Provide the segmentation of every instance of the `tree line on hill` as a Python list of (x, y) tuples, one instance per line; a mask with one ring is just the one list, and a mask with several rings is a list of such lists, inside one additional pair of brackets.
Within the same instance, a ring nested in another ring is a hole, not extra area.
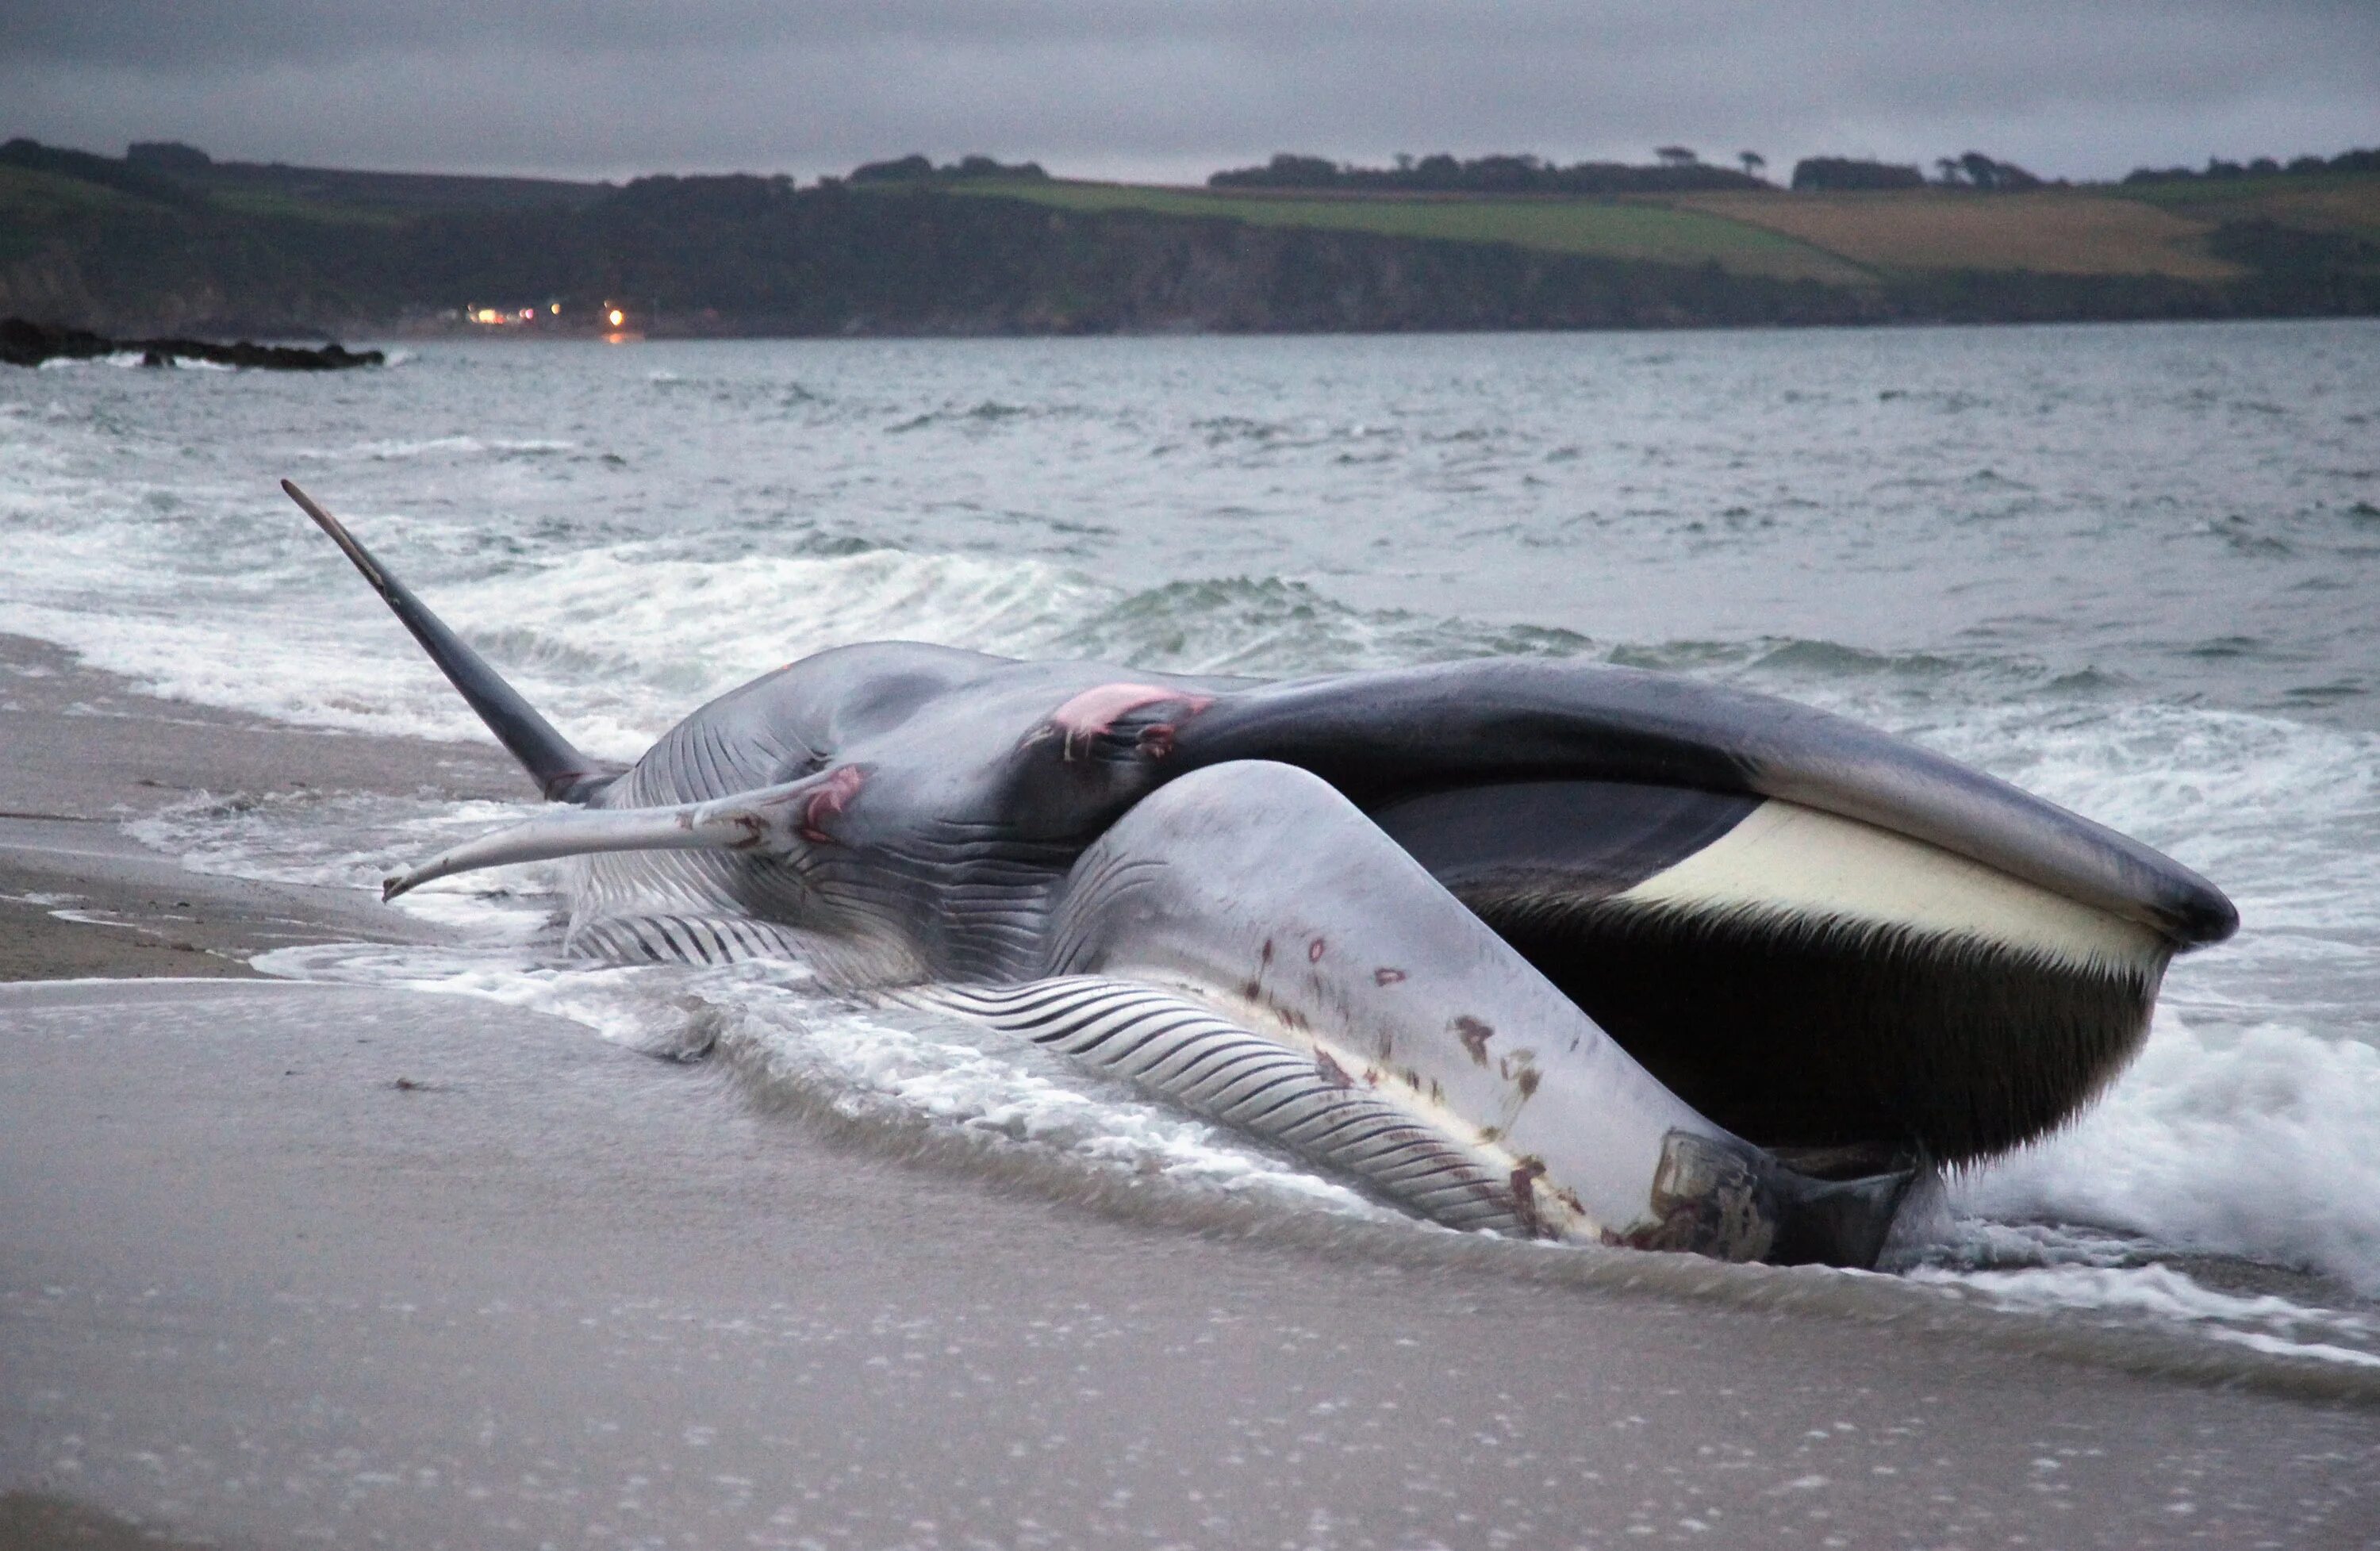
[[(1206, 182), (1215, 189), (1602, 195), (1696, 192), (1773, 188), (1762, 176), (1767, 160), (1754, 151), (1737, 152), (1742, 171), (1706, 164), (1691, 147), (1659, 147), (1652, 165), (1590, 161), (1565, 165), (1529, 153), (1492, 154), (1464, 160), (1445, 152), (1418, 156), (1400, 152), (1389, 167), (1366, 166), (1296, 152), (1277, 152), (1263, 165), (1217, 171)], [(2070, 186), (2065, 179), (2046, 180), (2018, 164), (1973, 150), (1935, 159), (1933, 179), (1917, 164), (1835, 156), (1804, 157), (1793, 166), (1789, 187), (1796, 190), (1881, 190), (1934, 187), (1987, 191), (2015, 191)], [(2241, 163), (2211, 158), (2204, 170), (2135, 168), (2123, 181), (2128, 184), (2329, 173), (2380, 173), (2380, 150), (2351, 150), (2328, 159), (2306, 154), (2284, 164), (2266, 156)], [(978, 153), (939, 166), (921, 153), (862, 164), (847, 175), (855, 184), (1049, 178), (1038, 162), (1007, 164)]]
[[(1397, 156), (1391, 167), (1368, 167), (1292, 151), (1277, 153), (1264, 165), (1218, 171), (1207, 182), (1214, 189), (1317, 190), (1606, 195), (1693, 192), (1773, 187), (1759, 176), (1767, 161), (1755, 151), (1739, 152), (1742, 172), (1704, 164), (1691, 149), (1661, 147), (1655, 165), (1586, 162), (1564, 166), (1532, 154), (1497, 154), (1464, 160), (1447, 153)], [(1936, 159), (1931, 181), (1919, 165), (1838, 156), (1813, 156), (1795, 163), (1789, 187), (1801, 191), (1883, 190), (1936, 187), (1990, 191), (2016, 191), (2070, 185), (2044, 179), (2022, 166), (1976, 151)], [(2380, 172), (2380, 150), (2352, 150), (2328, 159), (2304, 155), (2284, 164), (2266, 156), (2243, 164), (2211, 158), (2204, 170), (2137, 168), (2123, 180), (2126, 184), (2312, 174)], [(923, 157), (912, 157), (903, 164), (877, 164), (853, 176), (917, 164), (916, 176), (936, 176)], [(967, 176), (948, 167), (938, 176)]]
[(1742, 173), (1704, 164), (1687, 147), (1668, 147), (1659, 151), (1655, 165), (1589, 162), (1562, 166), (1531, 154), (1494, 154), (1463, 161), (1445, 152), (1423, 156), (1399, 155), (1391, 167), (1366, 167), (1299, 153), (1279, 152), (1262, 166), (1218, 171), (1206, 180), (1211, 188), (1554, 194), (1601, 194), (1684, 192), (1767, 187), (1753, 173), (1766, 162), (1755, 153), (1744, 152)]
[(2246, 176), (2302, 176), (2344, 173), (2380, 174), (2380, 149), (2352, 149), (2326, 160), (2315, 155), (2298, 156), (2284, 164), (2270, 157), (2260, 157), (2244, 164), (2212, 158), (2202, 171), (2178, 166), (2164, 169), (2136, 168), (2122, 181), (2129, 186), (2146, 183), (2228, 180)]
[[(1342, 164), (1318, 155), (1278, 152), (1264, 165), (1218, 171), (1206, 180), (1210, 188), (1374, 192), (1608, 195), (1698, 192), (1772, 188), (1761, 174), (1767, 161), (1755, 151), (1737, 153), (1742, 171), (1705, 164), (1690, 147), (1659, 147), (1655, 164), (1585, 162), (1565, 166), (1532, 154), (1496, 154), (1464, 160), (1444, 152), (1419, 157), (1401, 153), (1387, 168)], [(1803, 159), (1793, 168), (1790, 186), (1796, 190), (1885, 189), (1925, 187), (1928, 181), (1920, 167), (1860, 159), (1821, 156)], [(1973, 151), (1937, 160), (1940, 186), (1990, 190), (2039, 188), (2044, 181), (2018, 165)], [(908, 160), (929, 171), (931, 165), (917, 156)]]
[[(1797, 190), (1873, 190), (1924, 188), (1928, 184), (1924, 173), (1917, 165), (1840, 157), (1812, 157), (1796, 163), (1791, 187)], [(1970, 151), (1955, 157), (1937, 158), (1937, 187), (1987, 190), (2020, 190), (2046, 187), (2044, 180), (2015, 164), (2000, 161), (1980, 151)]]
[[(1740, 273), (1720, 267), (1534, 250), (1504, 243), (1415, 237), (1130, 208), (1084, 212), (953, 190), (941, 177), (833, 178), (803, 188), (785, 176), (654, 176), (625, 184), (511, 187), (504, 180), (250, 166), (226, 185), (225, 164), (155, 199), (138, 176), (172, 177), (155, 166), (12, 141), (0, 156), (40, 176), (0, 184), (0, 313), (121, 334), (340, 334), (391, 327), (455, 328), (464, 304), (536, 309), (534, 329), (595, 329), (601, 311), (624, 306), (643, 333), (722, 335), (1461, 330), (2380, 313), (2380, 245), (2348, 233), (2297, 229), (2248, 211), (2208, 234), (2209, 252), (2242, 266), (2242, 278), (2213, 285), (2158, 275), (2057, 275), (2002, 271), (1883, 272), (1858, 286)], [(82, 178), (128, 197), (58, 199), (42, 178)], [(256, 188), (352, 192), (254, 200)]]
[(1038, 163), (1029, 161), (1007, 165), (988, 155), (970, 154), (939, 167), (920, 152), (905, 157), (859, 164), (847, 176), (853, 183), (915, 183), (934, 181), (1007, 180), (1046, 181), (1049, 176)]
[(203, 202), (204, 195), (179, 178), (159, 171), (153, 162), (137, 153), (148, 151), (147, 146), (134, 145), (122, 161), (79, 150), (49, 146), (21, 136), (0, 144), (0, 164), (56, 175), (161, 203), (188, 206)]
[[(2202, 171), (2184, 167), (2135, 169), (2121, 181), (2126, 185), (2170, 182), (2217, 181), (2245, 177), (2380, 173), (2380, 149), (2357, 149), (2328, 158), (2307, 154), (2284, 163), (2264, 156), (2243, 164), (2214, 157)], [(1927, 186), (1924, 173), (1917, 165), (1819, 156), (1797, 163), (1791, 179), (1792, 188), (1836, 190), (1912, 188)], [(2064, 179), (2047, 182), (2022, 167), (1971, 150), (1959, 156), (1936, 159), (1936, 186), (2004, 191), (2070, 186)]]

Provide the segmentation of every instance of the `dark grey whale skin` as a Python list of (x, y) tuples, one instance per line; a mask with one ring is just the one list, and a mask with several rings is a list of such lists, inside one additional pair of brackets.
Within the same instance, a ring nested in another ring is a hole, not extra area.
[[(890, 642), (825, 651), (732, 691), (688, 716), (615, 781), (588, 796), (589, 806), (635, 808), (698, 802), (815, 775), (856, 771), (858, 790), (827, 827), (832, 842), (784, 861), (709, 851), (672, 859), (680, 870), (699, 869), (735, 906), (784, 924), (831, 934), (895, 920), (928, 973), (950, 979), (1010, 979), (1036, 973), (1052, 898), (1084, 848), (1177, 769), (1141, 747), (1144, 734), (1232, 682), (1147, 674), (1094, 663), (1026, 663), (941, 647)], [(1143, 685), (1180, 697), (1136, 710), (1070, 747), (1050, 714), (1083, 692), (1119, 682)]]
[[(1268, 683), (1157, 674), (1100, 663), (1020, 661), (941, 647), (888, 642), (824, 652), (756, 680), (698, 709), (594, 801), (604, 807), (696, 802), (850, 764), (867, 778), (837, 838), (856, 851), (901, 850), (913, 836), (946, 834), (956, 866), (976, 856), (1062, 867), (1135, 800), (1187, 770), (1248, 758), (1306, 768), (1373, 814), (1421, 794), (1548, 782), (1615, 782), (1718, 795), (1779, 797), (1918, 839), (2153, 928), (2180, 949), (2222, 939), (2237, 927), (2237, 911), (2206, 879), (2135, 841), (1949, 759), (1842, 718), (1780, 699), (1655, 673), (1572, 663), (1494, 660)], [(1113, 683), (1148, 685), (1178, 697), (1132, 710), (1071, 750), (1049, 719), (1074, 696)]]

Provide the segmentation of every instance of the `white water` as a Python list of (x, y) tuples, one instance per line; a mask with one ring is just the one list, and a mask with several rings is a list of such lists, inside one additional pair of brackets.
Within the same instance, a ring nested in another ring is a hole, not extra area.
[[(884, 636), (1261, 674), (1512, 651), (1604, 658), (1737, 681), (1844, 709), (1973, 762), (2161, 847), (2224, 885), (2246, 920), (2237, 941), (2176, 963), (2144, 1055), (2074, 1127), (1954, 1183), (1910, 1277), (1991, 1306), (2082, 1308), (2351, 1363), (2380, 1351), (2368, 1301), (2380, 1295), (2380, 459), (2370, 453), (2380, 329), (2350, 324), (1634, 337), (430, 348), (387, 370), (328, 379), (97, 370), (0, 377), (0, 629), (45, 637), (174, 697), (380, 734), (479, 737), (476, 723), (272, 483), (289, 473), (337, 510), (589, 747), (629, 756), (704, 697), (819, 647)], [(559, 1010), (630, 1043), (720, 1039), (757, 1081), (863, 1124), (964, 1135), (1118, 1181), (1371, 1220), (1384, 1210), (1281, 1157), (1040, 1057), (908, 1015), (859, 1015), (807, 993), (797, 972), (593, 971), (563, 965), (536, 874), (445, 885), (405, 903), (453, 927), (444, 948), (297, 950), (272, 958), (276, 972), (423, 986)], [(381, 872), (506, 815), (318, 793), (177, 809), (138, 831), (207, 868), (370, 886)]]

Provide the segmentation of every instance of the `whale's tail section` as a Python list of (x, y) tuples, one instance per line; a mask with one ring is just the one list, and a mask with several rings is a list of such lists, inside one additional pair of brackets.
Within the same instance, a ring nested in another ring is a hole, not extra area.
[(342, 550), (488, 727), (530, 774), (549, 801), (582, 804), (618, 775), (621, 767), (591, 758), (575, 747), (480, 657), (352, 536), (340, 522), (288, 479), (282, 480), (282, 489)]

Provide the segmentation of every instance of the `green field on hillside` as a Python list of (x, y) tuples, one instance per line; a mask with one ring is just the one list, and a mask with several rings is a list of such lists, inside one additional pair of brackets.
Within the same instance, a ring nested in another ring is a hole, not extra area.
[(2142, 201), (2173, 212), (2205, 221), (2270, 220), (2283, 225), (2350, 234), (2380, 241), (2380, 177), (2366, 174), (2339, 173), (2146, 182), (2108, 188), (2108, 195)]
[(328, 224), (395, 227), (405, 218), (401, 212), (352, 203), (338, 203), (292, 195), (263, 188), (226, 188), (211, 190), (210, 199), (216, 207), (244, 214), (267, 218), (300, 220)]
[(2058, 188), (2001, 192), (1932, 188), (1892, 191), (1719, 193), (1682, 197), (1685, 206), (1779, 232), (1880, 273), (1966, 271), (2076, 275), (2163, 275), (2205, 283), (2237, 279), (2242, 271), (2212, 256), (2206, 245), (2214, 225), (2200, 212), (2109, 197), (2098, 188)]
[(2113, 197), (2131, 199), (2162, 206), (2223, 205), (2240, 208), (2281, 197), (2380, 189), (2380, 178), (2367, 174), (2341, 172), (2298, 175), (2244, 176), (2235, 177), (2153, 180), (2099, 186), (2095, 191)]
[(1415, 238), (1502, 243), (1550, 252), (1689, 265), (1715, 262), (1731, 273), (1847, 285), (1864, 284), (1873, 278), (1864, 268), (1790, 236), (1725, 217), (1646, 200), (1565, 197), (1294, 196), (1054, 181), (947, 184), (947, 192), (1028, 200), (1070, 211), (1123, 211), (1234, 220), (1255, 224), (1354, 231)]
[(129, 202), (128, 197), (115, 189), (70, 176), (0, 163), (0, 220), (36, 220), (66, 212), (116, 208)]
[(2380, 238), (2380, 177), (2350, 173), (2052, 188), (2013, 194), (1927, 188), (1865, 194), (1755, 192), (1621, 198), (1301, 193), (1186, 188), (1062, 181), (956, 183), (937, 186), (948, 193), (1020, 200), (1067, 210), (1136, 212), (1443, 240), (1504, 243), (1549, 252), (1688, 265), (1716, 263), (1731, 273), (1869, 285), (1888, 272), (1964, 268), (2074, 274), (2162, 274), (2206, 282), (2235, 278), (2242, 272), (2205, 252), (2205, 236), (2224, 222), (2269, 221), (2284, 226)]
[(63, 224), (86, 224), (91, 218), (130, 206), (135, 202), (115, 189), (55, 174), (0, 164), (0, 263), (17, 261), (41, 250), (48, 233)]

